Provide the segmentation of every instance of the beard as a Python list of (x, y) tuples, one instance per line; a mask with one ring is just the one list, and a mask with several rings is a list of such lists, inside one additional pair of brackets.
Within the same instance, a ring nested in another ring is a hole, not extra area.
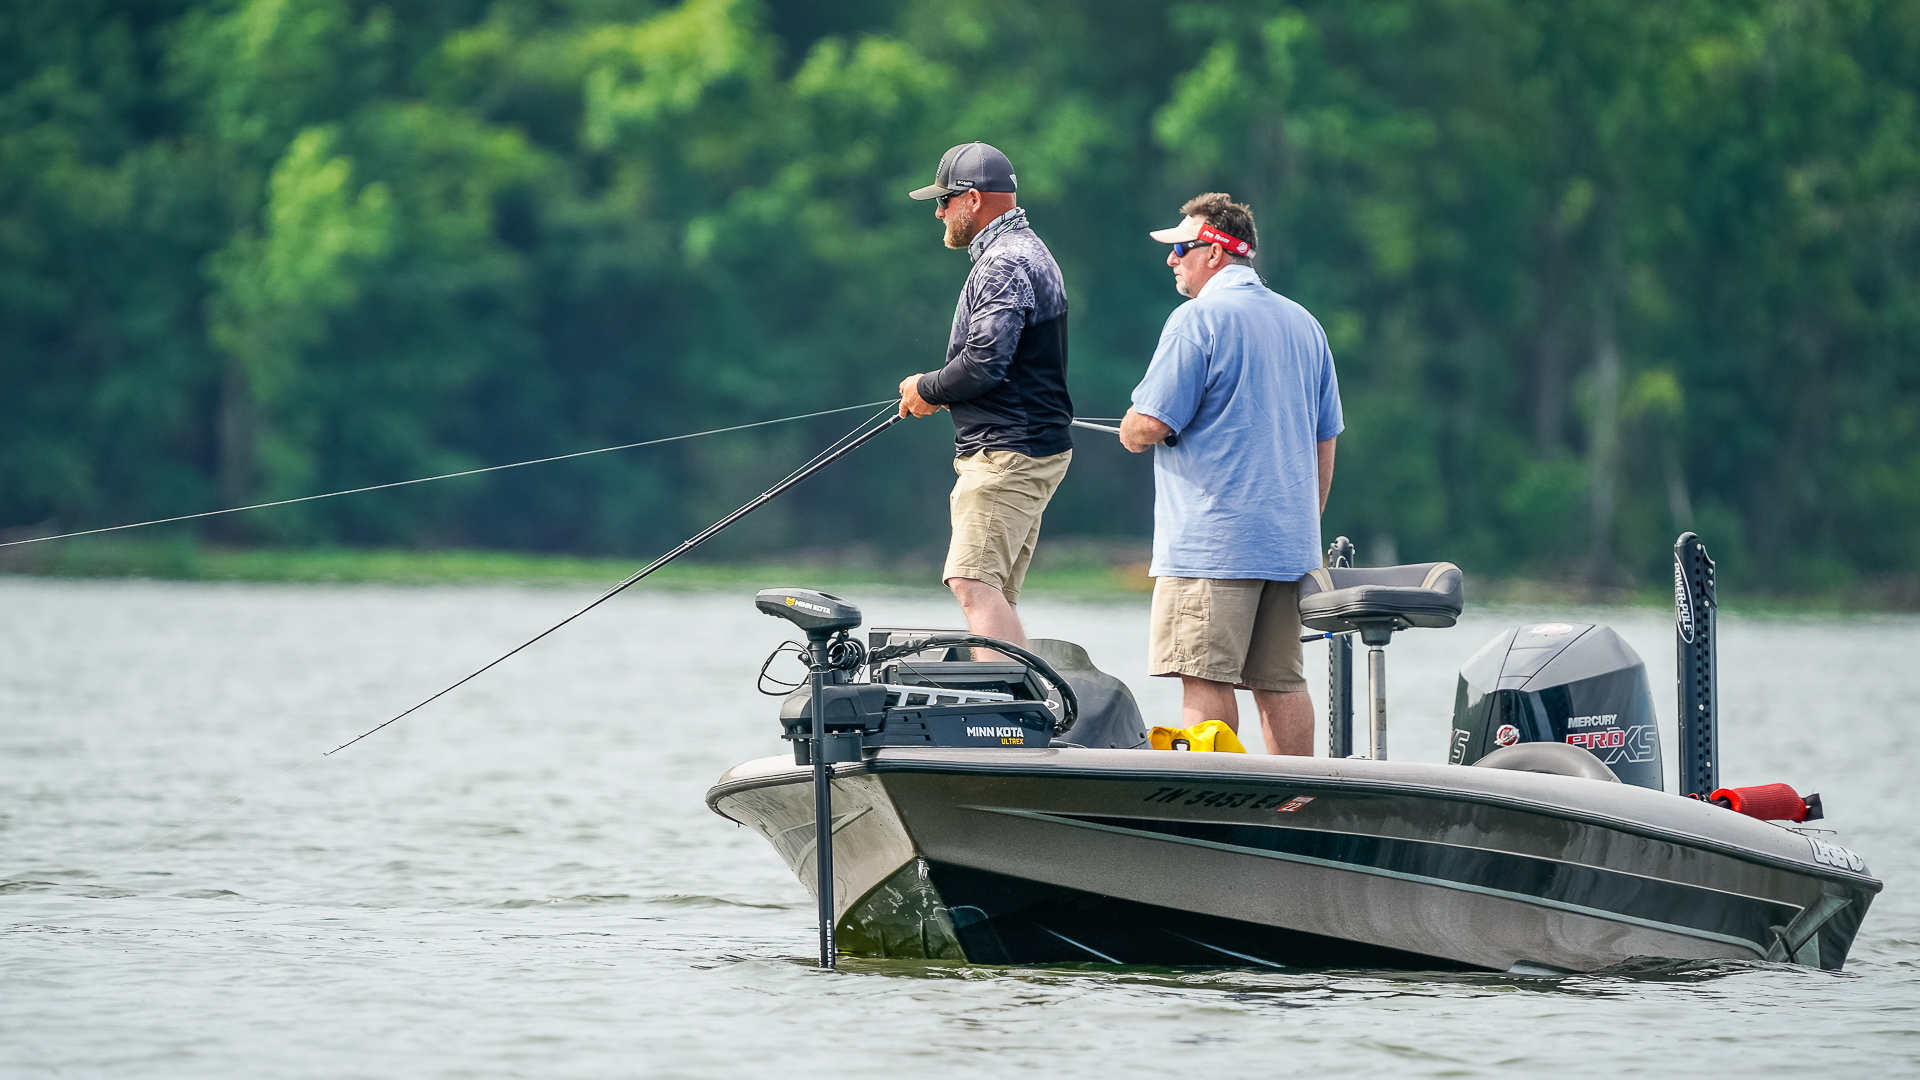
[(969, 213), (956, 208), (949, 211), (944, 220), (945, 230), (944, 245), (950, 249), (965, 249), (978, 233), (973, 216)]

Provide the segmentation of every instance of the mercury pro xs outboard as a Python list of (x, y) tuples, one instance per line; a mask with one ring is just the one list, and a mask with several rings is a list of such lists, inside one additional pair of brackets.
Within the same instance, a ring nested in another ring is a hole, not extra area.
[(1526, 743), (1566, 744), (1586, 749), (1620, 781), (1658, 791), (1664, 789), (1661, 748), (1653, 698), (1643, 662), (1630, 646), (1608, 627), (1583, 623), (1552, 622), (1513, 627), (1492, 640), (1463, 665), (1458, 682), (1449, 763), (1471, 765), (1500, 749)]
[[(1303, 622), (1332, 637), (1329, 740), (1336, 753), (1352, 748), (1351, 639), (1366, 644), (1372, 756), (1291, 757), (1149, 749), (1132, 695), (1069, 643), (1036, 641), (1030, 650), (949, 631), (885, 629), (856, 640), (857, 611), (841, 599), (797, 589), (761, 593), (760, 608), (803, 624), (807, 604), (835, 612), (833, 631), (810, 630), (813, 685), (794, 691), (780, 712), (795, 755), (750, 761), (727, 772), (706, 796), (711, 808), (765, 836), (827, 909), (825, 924), (844, 953), (1002, 964), (1103, 964), (1588, 971), (1642, 958), (1766, 960), (1839, 970), (1879, 883), (1854, 852), (1787, 823), (1818, 817), (1820, 805), (1782, 785), (1724, 790), (1717, 783), (1712, 563), (1691, 533), (1676, 545), (1677, 646), (1681, 663), (1681, 792), (1664, 792), (1649, 686), (1638, 656), (1606, 627), (1569, 621), (1513, 627), (1463, 665), (1449, 764), (1385, 760), (1385, 650), (1394, 632), (1451, 625), (1461, 609), (1461, 574), (1450, 564), (1355, 569), (1337, 552), (1301, 586)], [(814, 768), (832, 781), (816, 792)]]

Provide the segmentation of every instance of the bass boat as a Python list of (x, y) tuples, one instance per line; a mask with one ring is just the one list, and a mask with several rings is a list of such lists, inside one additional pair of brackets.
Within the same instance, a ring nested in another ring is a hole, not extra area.
[[(1353, 568), (1345, 539), (1301, 586), (1302, 622), (1330, 639), (1329, 757), (1293, 757), (1154, 749), (1130, 691), (1070, 642), (1036, 640), (1030, 648), (938, 629), (875, 628), (859, 639), (860, 611), (831, 593), (770, 589), (756, 603), (806, 630), (810, 680), (784, 700), (780, 718), (794, 754), (749, 761), (728, 771), (706, 796), (712, 810), (765, 836), (821, 904), (822, 964), (841, 954), (1026, 965), (1059, 963), (1582, 972), (1648, 959), (1773, 961), (1839, 970), (1879, 883), (1859, 856), (1803, 824), (1822, 815), (1820, 796), (1801, 797), (1785, 785), (1718, 787), (1713, 563), (1692, 533), (1675, 545), (1681, 791), (1665, 792), (1657, 721), (1644, 663), (1610, 628), (1572, 620), (1511, 627), (1462, 665), (1448, 763), (1397, 762), (1386, 757), (1385, 649), (1396, 631), (1453, 626), (1461, 610), (1462, 573), (1449, 563)], [(1352, 638), (1367, 646), (1367, 755), (1353, 753)]]

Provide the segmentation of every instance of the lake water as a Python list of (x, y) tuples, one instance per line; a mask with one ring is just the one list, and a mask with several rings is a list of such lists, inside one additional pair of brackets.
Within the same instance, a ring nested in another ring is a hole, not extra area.
[[(1824, 795), (1833, 831), (1886, 882), (1842, 974), (1752, 964), (1551, 979), (1344, 972), (1037, 970), (850, 961), (836, 974), (813, 971), (813, 905), (768, 844), (706, 811), (702, 793), (731, 764), (780, 751), (772, 699), (755, 694), (752, 677), (787, 625), (756, 613), (749, 594), (635, 590), (453, 695), (332, 758), (320, 755), (555, 621), (592, 593), (552, 588), (219, 585), (0, 579), (0, 1075), (82, 1077), (507, 1077), (1339, 1075), (1904, 1074), (1920, 1066), (1920, 739), (1920, 618), (1722, 618), (1723, 782), (1786, 782)], [(1672, 630), (1662, 611), (1472, 610), (1458, 629), (1401, 634), (1389, 653), (1392, 745), (1398, 759), (1441, 761), (1457, 665), (1508, 624), (1577, 616), (1614, 625), (1648, 660), (1672, 757)], [(1177, 716), (1177, 686), (1143, 677), (1146, 603), (1032, 599), (1024, 608), (1031, 633), (1079, 641), (1134, 688), (1152, 719)], [(956, 610), (939, 592), (854, 591), (871, 624), (955, 626)], [(1310, 648), (1307, 669), (1323, 706), (1324, 649)]]

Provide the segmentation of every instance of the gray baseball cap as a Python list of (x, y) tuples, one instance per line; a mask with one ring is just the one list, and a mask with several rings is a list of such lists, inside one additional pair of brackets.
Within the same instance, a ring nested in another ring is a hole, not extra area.
[(1017, 191), (1017, 180), (1009, 161), (1003, 153), (991, 145), (979, 141), (952, 146), (943, 156), (938, 166), (934, 184), (909, 192), (910, 198), (924, 201), (969, 190), (1012, 193)]

